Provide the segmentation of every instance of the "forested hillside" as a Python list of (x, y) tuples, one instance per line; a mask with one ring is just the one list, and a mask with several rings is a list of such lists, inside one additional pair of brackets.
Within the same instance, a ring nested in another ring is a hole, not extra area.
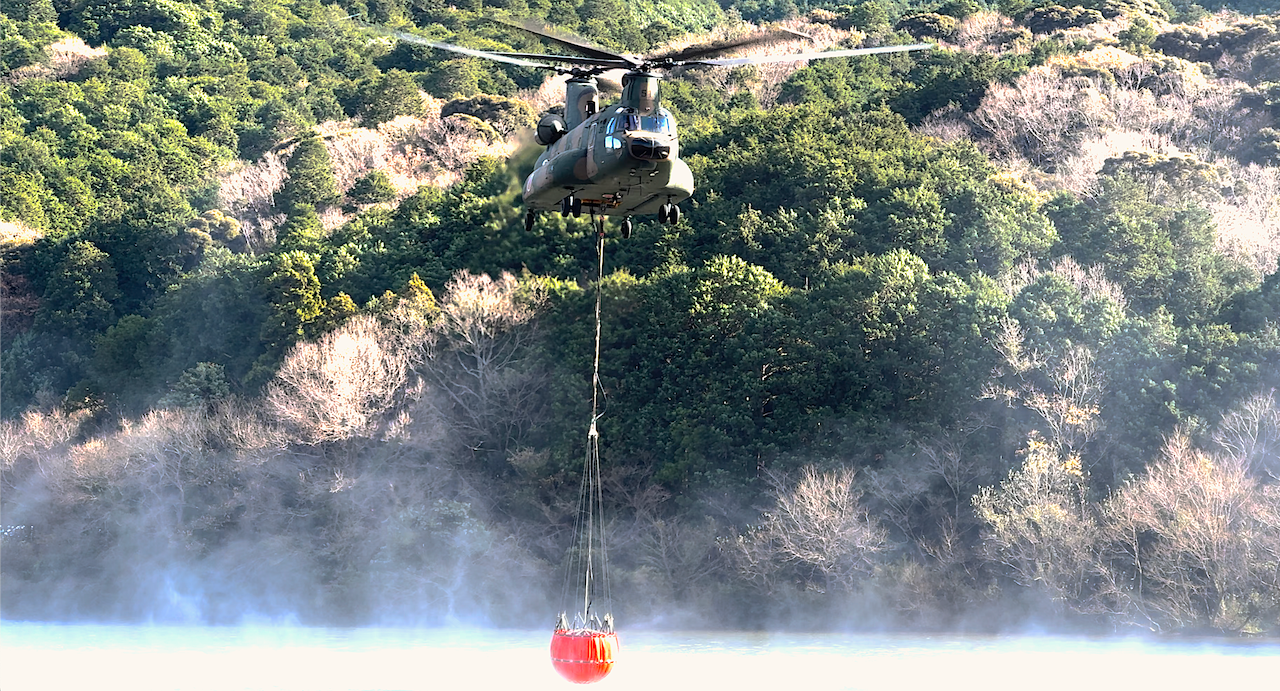
[(931, 40), (935, 51), (680, 72), (661, 86), (698, 188), (677, 226), (638, 218), (633, 238), (606, 243), (601, 419), (615, 604), (621, 626), (1013, 627), (1035, 620), (1055, 627), (1280, 633), (1280, 273), (1280, 20), (1262, 0), (733, 1), (343, 0), (6, 0), (0, 20), (0, 498), (3, 616), (236, 622), (250, 616), (322, 622), (549, 624), (570, 539), (590, 408), (596, 254), (589, 220), (545, 214), (525, 232), (518, 185), (534, 162), (527, 128), (564, 93), (541, 73), (382, 38), (354, 19), (480, 49), (538, 52), (548, 47), (485, 16), (535, 17), (630, 53), (734, 35), (776, 22), (812, 38), (771, 48), (798, 51)]

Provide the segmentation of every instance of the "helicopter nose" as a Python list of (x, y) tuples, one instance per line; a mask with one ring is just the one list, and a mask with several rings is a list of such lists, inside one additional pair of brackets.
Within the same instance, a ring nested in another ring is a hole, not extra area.
[(671, 153), (671, 145), (667, 142), (645, 137), (631, 138), (629, 150), (632, 157), (642, 160), (665, 160), (669, 158)]

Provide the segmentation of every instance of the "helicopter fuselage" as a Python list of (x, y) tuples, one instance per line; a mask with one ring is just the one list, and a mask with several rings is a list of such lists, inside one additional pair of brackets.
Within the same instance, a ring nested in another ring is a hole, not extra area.
[(524, 203), (529, 210), (561, 210), (563, 200), (570, 197), (579, 198), (582, 211), (605, 216), (623, 216), (658, 213), (662, 205), (679, 203), (692, 195), (694, 188), (693, 177), (686, 163), (679, 158), (679, 144), (674, 120), (665, 108), (655, 108), (652, 115), (641, 115), (622, 105), (614, 105), (592, 114), (549, 146), (537, 161), (535, 169), (526, 179), (523, 190)]

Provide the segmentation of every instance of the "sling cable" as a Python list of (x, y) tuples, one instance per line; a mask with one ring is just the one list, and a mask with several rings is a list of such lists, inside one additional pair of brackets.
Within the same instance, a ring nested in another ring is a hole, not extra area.
[[(604, 262), (604, 230), (597, 225), (597, 250), (599, 262), (595, 306), (595, 351), (592, 382), (592, 409), (578, 511), (574, 530), (575, 546), (567, 563), (563, 599), (567, 603), (573, 590), (575, 603), (583, 607), (570, 623), (566, 612), (560, 613), (550, 645), (550, 656), (555, 670), (570, 682), (584, 684), (598, 682), (611, 672), (620, 647), (614, 628), (603, 520), (603, 499), (600, 471), (598, 422), (601, 387), (599, 375), (601, 332), (601, 291)], [(603, 619), (598, 616), (593, 598), (599, 591), (605, 602)], [(581, 585), (581, 598), (576, 597), (576, 587)]]

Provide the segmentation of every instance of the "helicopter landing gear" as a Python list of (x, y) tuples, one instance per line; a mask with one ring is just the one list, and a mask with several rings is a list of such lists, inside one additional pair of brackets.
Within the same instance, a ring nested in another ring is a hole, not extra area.
[(629, 239), (632, 233), (633, 225), (629, 216), (621, 222), (620, 226), (621, 234), (624, 239)]
[(536, 218), (536, 213), (531, 210), (527, 212), (525, 219), (525, 232), (531, 232), (533, 228)]
[(582, 200), (571, 194), (563, 199), (561, 203), (561, 213), (563, 217), (567, 217), (571, 215), (576, 218), (581, 215), (582, 207)]
[(681, 215), (679, 207), (669, 202), (664, 204), (659, 208), (658, 215), (658, 219), (660, 223), (674, 225), (679, 222)]

